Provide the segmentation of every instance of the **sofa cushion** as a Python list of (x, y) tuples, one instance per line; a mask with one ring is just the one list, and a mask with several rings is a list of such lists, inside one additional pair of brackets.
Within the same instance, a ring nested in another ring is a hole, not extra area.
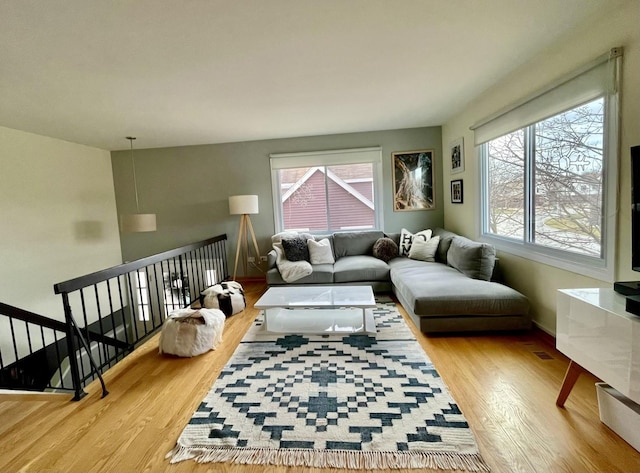
[(384, 237), (392, 239), (396, 244), (397, 245), (399, 245), (400, 239), (400, 233), (396, 232), (392, 232), (394, 233), (386, 233), (385, 232)]
[(398, 245), (391, 239), (386, 237), (382, 237), (376, 241), (373, 247), (373, 256), (385, 262), (387, 262), (391, 259), (398, 256)]
[(345, 256), (368, 255), (373, 255), (373, 246), (378, 239), (383, 237), (384, 235), (382, 231), (363, 231), (361, 232), (338, 232), (334, 233), (334, 255), (337, 260)]
[(410, 251), (408, 256), (412, 259), (421, 261), (430, 262), (435, 262), (435, 255), (437, 251), (439, 243), (440, 237), (436, 236), (426, 241), (419, 239), (415, 239), (412, 243)]
[[(318, 264), (316, 265), (312, 265), (312, 272), (305, 276), (292, 282), (291, 285), (314, 284), (333, 284), (333, 264)], [(279, 272), (277, 268), (272, 268), (267, 271), (266, 275), (267, 285), (279, 285), (288, 284), (282, 277), (281, 273)]]
[(484, 243), (476, 242), (460, 236), (456, 236), (452, 240), (447, 256), (447, 263), (461, 272), (470, 278), (490, 281), (493, 272), (495, 261), (495, 248), (491, 245)]
[(421, 316), (477, 315), (482, 316), (527, 315), (529, 310), (529, 300), (517, 291), (502, 284), (469, 278), (457, 270), (441, 263), (428, 263), (402, 258), (397, 258), (389, 262), (391, 280), (395, 289), (416, 315)]
[(376, 281), (389, 279), (389, 265), (383, 261), (372, 256), (361, 255), (355, 256), (346, 256), (338, 259), (334, 265), (334, 282), (338, 283), (364, 281)]

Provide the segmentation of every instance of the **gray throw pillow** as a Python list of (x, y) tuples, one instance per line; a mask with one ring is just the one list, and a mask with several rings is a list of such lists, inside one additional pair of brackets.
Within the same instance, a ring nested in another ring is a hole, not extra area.
[(490, 281), (495, 263), (495, 248), (491, 245), (473, 241), (463, 237), (456, 236), (451, 240), (451, 244), (447, 256), (447, 263), (469, 277), (475, 279)]
[(379, 239), (374, 243), (373, 250), (373, 256), (385, 262), (387, 262), (398, 255), (398, 245), (390, 238), (384, 237)]
[(293, 238), (282, 238), (282, 244), (286, 259), (290, 261), (310, 261), (310, 256), (308, 248), (307, 240), (302, 237), (297, 237)]
[(449, 250), (452, 241), (454, 237), (459, 235), (452, 232), (445, 230), (441, 228), (434, 228), (432, 236), (439, 236), (440, 240), (437, 251), (435, 257), (436, 261), (447, 264), (447, 254)]

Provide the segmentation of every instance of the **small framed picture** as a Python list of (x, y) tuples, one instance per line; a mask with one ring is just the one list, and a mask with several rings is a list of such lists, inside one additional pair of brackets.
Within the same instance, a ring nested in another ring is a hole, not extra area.
[(451, 174), (459, 173), (464, 171), (464, 141), (463, 137), (461, 137), (451, 142), (450, 147)]
[(463, 182), (460, 178), (459, 180), (455, 180), (451, 181), (451, 203), (458, 204), (463, 204)]

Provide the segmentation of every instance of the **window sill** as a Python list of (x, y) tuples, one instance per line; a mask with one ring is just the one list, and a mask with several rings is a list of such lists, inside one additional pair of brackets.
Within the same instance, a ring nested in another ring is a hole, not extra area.
[(540, 263), (608, 283), (614, 283), (614, 271), (612, 267), (607, 267), (605, 261), (601, 260), (591, 260), (587, 257), (582, 257), (579, 255), (563, 254), (563, 252), (534, 245), (516, 242), (502, 238), (488, 235), (482, 235), (479, 240), (493, 245), (497, 250), (539, 263)]

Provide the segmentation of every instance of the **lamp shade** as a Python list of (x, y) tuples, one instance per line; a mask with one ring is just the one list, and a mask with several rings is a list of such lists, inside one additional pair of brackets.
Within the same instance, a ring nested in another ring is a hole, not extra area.
[(259, 214), (258, 195), (237, 195), (235, 196), (230, 196), (228, 200), (229, 202), (229, 212), (231, 215), (254, 214)]
[(156, 231), (156, 214), (127, 214), (125, 215), (121, 215), (120, 221), (121, 225), (121, 231), (124, 233), (147, 232)]

